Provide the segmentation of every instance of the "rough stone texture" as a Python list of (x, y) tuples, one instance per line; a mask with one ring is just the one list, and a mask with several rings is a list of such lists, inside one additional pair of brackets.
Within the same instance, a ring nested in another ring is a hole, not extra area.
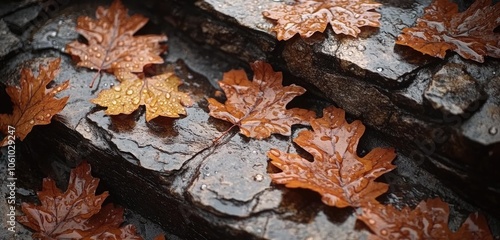
[[(433, 75), (441, 67), (423, 62), (402, 64), (401, 70), (380, 73), (372, 63), (363, 66), (361, 59), (339, 58), (341, 51), (346, 57), (351, 49), (338, 48), (332, 56), (322, 50), (329, 39), (338, 38), (330, 32), (323, 41), (320, 36), (311, 40), (293, 39), (286, 43), (277, 43), (266, 29), (270, 26), (260, 15), (261, 8), (281, 3), (266, 0), (233, 1), (153, 1), (136, 4), (137, 11), (148, 12), (140, 7), (149, 6), (153, 16), (159, 16), (145, 33), (165, 31), (169, 37), (169, 53), (165, 57), (168, 62), (155, 70), (175, 69), (185, 84), (180, 89), (193, 95), (196, 104), (188, 109), (188, 116), (177, 119), (159, 118), (146, 124), (143, 109), (130, 115), (106, 116), (101, 109), (88, 101), (97, 95), (97, 90), (88, 86), (96, 71), (76, 67), (70, 57), (61, 52), (67, 42), (78, 38), (73, 29), (77, 15), (93, 15), (96, 5), (85, 3), (72, 5), (33, 32), (32, 50), (9, 58), (0, 70), (1, 84), (17, 84), (20, 66), (35, 67), (51, 58), (62, 57), (61, 70), (54, 82), (70, 79), (70, 88), (60, 95), (71, 95), (68, 104), (50, 126), (37, 126), (20, 146), (25, 146), (26, 152), (33, 155), (31, 163), (38, 163), (43, 170), (58, 179), (65, 179), (69, 169), (85, 158), (92, 166), (94, 175), (100, 178), (116, 201), (138, 212), (184, 239), (358, 239), (366, 237), (367, 229), (356, 223), (354, 210), (333, 208), (324, 205), (317, 194), (307, 190), (289, 189), (272, 184), (267, 173), (274, 171), (268, 164), (266, 152), (271, 146), (306, 156), (288, 137), (274, 136), (261, 142), (240, 136), (234, 128), (215, 145), (211, 142), (230, 127), (228, 123), (209, 117), (206, 97), (213, 97), (223, 72), (233, 68), (249, 68), (245, 62), (265, 57), (275, 66), (302, 78), (302, 85), (313, 84), (352, 116), (371, 126), (361, 140), (359, 150), (362, 155), (372, 148), (398, 144), (397, 170), (380, 178), (391, 185), (389, 192), (380, 198), (381, 203), (399, 206), (414, 206), (422, 199), (439, 196), (452, 204), (451, 227), (455, 229), (470, 211), (476, 211), (478, 205), (489, 214), (499, 216), (498, 178), (490, 173), (499, 168), (492, 168), (491, 160), (499, 157), (497, 138), (490, 139), (485, 148), (479, 140), (485, 137), (484, 129), (466, 136), (477, 144), (464, 143), (464, 132), (479, 126), (477, 122), (491, 119), (494, 127), (498, 116), (490, 114), (498, 109), (498, 76), (498, 61), (489, 60), (482, 66), (451, 57), (446, 61), (463, 65), (466, 72), (486, 89), (489, 98), (468, 116), (442, 116), (425, 103), (424, 93)], [(457, 164), (456, 159), (437, 158), (435, 153), (460, 154), (455, 148), (465, 149), (467, 159), (477, 146), (483, 146), (475, 155), (479, 160), (469, 165)], [(382, 10), (392, 14), (407, 13), (413, 7), (422, 8), (411, 1), (384, 1), (388, 6)], [(319, 109), (332, 103), (309, 94), (294, 101), (312, 109)], [(106, 89), (117, 83), (111, 75), (103, 73), (96, 88)], [(491, 227), (496, 236), (500, 234), (500, 225), (495, 217), (489, 216)], [(365, 36), (367, 40), (398, 31), (390, 29)], [(448, 178), (460, 195), (452, 191), (439, 181)], [(398, 51), (388, 54), (392, 58), (404, 61)], [(342, 69), (333, 68), (331, 63), (335, 58)], [(199, 44), (204, 42), (212, 45), (223, 51)], [(293, 132), (295, 137), (302, 128), (294, 127)], [(444, 174), (437, 178), (428, 172)], [(486, 69), (493, 72), (482, 73)]]
[(1, 19), (0, 20), (0, 60), (2, 60), (6, 56), (11, 53), (21, 48), (22, 44), (20, 40), (9, 30), (5, 22)]
[(27, 27), (29, 23), (35, 19), (39, 14), (39, 13), (42, 9), (42, 5), (34, 5), (29, 7), (28, 7), (15, 12), (9, 15), (4, 18), (4, 21), (17, 31), (21, 32)]
[(445, 65), (432, 76), (432, 79), (424, 93), (425, 98), (431, 103), (434, 109), (438, 109), (446, 114), (459, 115), (464, 114), (468, 108), (485, 97), (481, 88), (477, 81), (464, 71), (463, 65), (454, 64), (453, 62)]

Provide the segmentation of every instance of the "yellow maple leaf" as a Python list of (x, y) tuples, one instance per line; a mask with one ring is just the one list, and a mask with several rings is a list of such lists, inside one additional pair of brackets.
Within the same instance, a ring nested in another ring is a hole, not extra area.
[(190, 106), (193, 102), (188, 94), (178, 91), (178, 86), (183, 83), (174, 73), (170, 72), (148, 78), (142, 79), (136, 75), (125, 71), (114, 73), (121, 82), (120, 84), (110, 89), (101, 91), (97, 98), (91, 100), (92, 102), (101, 106), (108, 107), (105, 113), (109, 115), (129, 114), (136, 110), (141, 105), (146, 106), (146, 122), (160, 116), (176, 118), (181, 116), (178, 114), (186, 115), (185, 106)]

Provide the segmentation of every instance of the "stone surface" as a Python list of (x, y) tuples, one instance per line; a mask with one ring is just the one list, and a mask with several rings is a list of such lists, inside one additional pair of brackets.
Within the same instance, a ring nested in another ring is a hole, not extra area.
[[(141, 7), (147, 6), (157, 16), (143, 33), (162, 31), (169, 36), (169, 53), (164, 57), (168, 62), (151, 70), (174, 69), (184, 82), (181, 90), (191, 93), (196, 103), (187, 109), (189, 115), (176, 119), (160, 118), (147, 123), (141, 109), (130, 115), (106, 116), (101, 108), (89, 102), (98, 92), (117, 83), (113, 76), (103, 72), (93, 90), (88, 85), (97, 72), (75, 66), (75, 62), (62, 51), (66, 43), (79, 37), (72, 29), (77, 16), (83, 14), (93, 15), (97, 4), (73, 3), (60, 14), (36, 29), (31, 50), (10, 57), (0, 69), (0, 83), (17, 84), (21, 65), (33, 68), (56, 57), (62, 57), (61, 70), (54, 82), (70, 81), (70, 88), (60, 94), (71, 96), (67, 106), (49, 126), (37, 126), (20, 146), (25, 146), (25, 157), (34, 166), (39, 165), (47, 174), (63, 182), (69, 169), (85, 158), (92, 166), (94, 175), (100, 178), (115, 201), (137, 212), (184, 239), (361, 239), (366, 237), (367, 229), (357, 223), (355, 210), (329, 207), (322, 203), (319, 195), (309, 190), (291, 189), (271, 183), (268, 173), (274, 171), (268, 164), (267, 149), (274, 147), (308, 156), (292, 142), (292, 137), (273, 136), (261, 142), (241, 136), (236, 128), (225, 135), (214, 145), (214, 141), (232, 125), (209, 116), (206, 98), (216, 96), (217, 82), (225, 71), (235, 68), (249, 69), (246, 62), (265, 57), (277, 68), (285, 70), (286, 80), (295, 79), (290, 73), (300, 77), (299, 84), (318, 87), (330, 99), (326, 100), (309, 93), (290, 103), (319, 110), (333, 101), (349, 113), (349, 119), (359, 119), (370, 126), (360, 142), (359, 151), (361, 155), (376, 147), (396, 146), (398, 150), (397, 169), (379, 179), (390, 184), (389, 192), (378, 200), (398, 206), (415, 206), (420, 200), (438, 196), (451, 203), (453, 209), (450, 224), (455, 230), (469, 212), (478, 210), (478, 206), (489, 213), (490, 226), (495, 235), (500, 235), (499, 213), (498, 178), (492, 174), (497, 168), (490, 167), (493, 158), (500, 157), (496, 137), (485, 142), (492, 148), (483, 150), (484, 129), (467, 135), (466, 140), (463, 133), (475, 128), (487, 118), (498, 122), (498, 116), (490, 112), (498, 110), (498, 78), (498, 62), (489, 59), (484, 65), (476, 65), (452, 56), (445, 61), (464, 66), (464, 71), (485, 88), (489, 98), (475, 110), (461, 115), (458, 119), (443, 119), (425, 104), (424, 94), (433, 72), (437, 72), (442, 64), (406, 63), (389, 75), (379, 74), (374, 65), (361, 65), (361, 58), (344, 58), (321, 51), (334, 36), (329, 32), (324, 41), (321, 37), (310, 40), (295, 38), (285, 44), (275, 41), (266, 29), (269, 25), (260, 13), (262, 8), (279, 2), (256, 0), (251, 2), (214, 0), (206, 1), (147, 1), (143, 4), (137, 4), (133, 11), (148, 12)], [(479, 147), (475, 155), (483, 161), (465, 165), (454, 159), (443, 158), (440, 154), (459, 154), (456, 149), (446, 149), (442, 147), (451, 146), (468, 151)], [(385, 11), (395, 15), (399, 11), (411, 14), (411, 9), (423, 7), (412, 1), (385, 1)], [(395, 60), (407, 60), (399, 50), (383, 46)], [(367, 39), (388, 32), (395, 33), (398, 23), (389, 23), (392, 29), (368, 34)], [(331, 67), (334, 60), (340, 63), (341, 69)], [(442, 184), (443, 179), (450, 182), (453, 190)], [(294, 137), (303, 128), (293, 127)], [(344, 51), (343, 46), (335, 52)], [(252, 11), (240, 6), (251, 7)]]
[(35, 19), (39, 14), (39, 13), (42, 9), (42, 5), (35, 5), (28, 7), (15, 12), (9, 15), (4, 18), (4, 21), (8, 24), (14, 29), (19, 32), (21, 32), (26, 28), (27, 28), (29, 23)]
[(425, 98), (430, 102), (434, 109), (438, 109), (445, 113), (456, 115), (464, 114), (469, 107), (485, 98), (483, 90), (475, 79), (466, 72), (465, 73), (463, 65), (451, 63), (445, 65), (434, 74), (424, 93)]
[(22, 45), (21, 41), (9, 30), (6, 23), (1, 19), (0, 20), (0, 61), (4, 58), (9, 54), (20, 49)]

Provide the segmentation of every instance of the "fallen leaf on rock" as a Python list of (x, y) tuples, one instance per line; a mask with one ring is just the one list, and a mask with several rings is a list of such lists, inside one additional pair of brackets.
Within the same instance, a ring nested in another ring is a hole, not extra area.
[(309, 37), (316, 32), (324, 32), (329, 22), (336, 34), (344, 34), (356, 37), (361, 32), (360, 27), (366, 26), (379, 27), (380, 14), (372, 11), (382, 5), (371, 0), (299, 0), (293, 5), (284, 4), (278, 7), (263, 12), (263, 16), (277, 21), (277, 25), (271, 29), (277, 33), (277, 40), (288, 40), (298, 33), (303, 37)]
[[(51, 118), (62, 110), (67, 103), (68, 97), (64, 97), (60, 99), (55, 98), (55, 95), (69, 86), (69, 80), (63, 83), (48, 89), (46, 87), (53, 80), (59, 69), (60, 59), (49, 62), (47, 67), (39, 66), (39, 72), (37, 77), (35, 78), (32, 71), (25, 67), (21, 71), (20, 87), (10, 86), (6, 88), (6, 92), (10, 97), (13, 104), (13, 110), (12, 114), (0, 114), (0, 129), (2, 133), (7, 134), (11, 129), (16, 131), (12, 131), (22, 141), (35, 125), (45, 125), (51, 123)], [(0, 144), (1, 147), (7, 143), (7, 137), (5, 137)]]
[(106, 114), (110, 115), (125, 114), (129, 114), (138, 109), (140, 105), (145, 105), (146, 109), (146, 120), (149, 121), (159, 116), (163, 116), (167, 117), (176, 118), (180, 116), (179, 114), (186, 114), (185, 106), (190, 106), (193, 102), (188, 94), (178, 91), (178, 87), (182, 82), (174, 73), (170, 72), (148, 78), (142, 79), (136, 75), (126, 71), (120, 71), (115, 74), (121, 83), (115, 86), (110, 89), (101, 91), (97, 98), (90, 100), (94, 103), (102, 106), (107, 107)]
[(416, 26), (409, 28), (405, 28), (396, 41), (397, 44), (409, 46), (420, 52), (436, 57), (444, 58), (447, 50), (452, 50), (456, 52), (464, 58), (473, 60), (479, 62), (484, 62), (484, 56), (488, 56), (500, 58), (500, 34), (494, 32), (494, 29), (500, 26), (500, 2), (493, 5), (491, 0), (476, 0), (466, 11), (459, 13), (457, 4), (453, 3), (448, 0), (434, 0), (429, 7), (425, 8), (423, 16), (417, 20)]
[(140, 15), (136, 14), (128, 17), (127, 10), (123, 5), (120, 0), (115, 0), (108, 10), (101, 6), (96, 11), (97, 21), (87, 16), (80, 16), (77, 21), (76, 31), (82, 35), (87, 40), (88, 44), (77, 41), (74, 41), (66, 45), (66, 52), (79, 58), (78, 66), (86, 67), (91, 69), (106, 70), (113, 72), (118, 69), (125, 69), (130, 72), (142, 72), (145, 65), (150, 64), (160, 64), (164, 62), (162, 58), (158, 55), (166, 50), (160, 43), (167, 40), (166, 35), (154, 35), (134, 36), (135, 33), (147, 23), (148, 19)]
[(232, 70), (224, 74), (223, 79), (219, 84), (225, 93), (228, 100), (223, 104), (212, 98), (208, 99), (210, 112), (210, 116), (230, 122), (239, 127), (242, 134), (248, 137), (260, 139), (266, 138), (275, 133), (281, 134), (287, 136), (291, 136), (291, 125), (296, 124), (300, 124), (309, 125), (308, 120), (315, 117), (315, 113), (304, 109), (295, 108), (291, 109), (286, 109), (286, 104), (295, 97), (303, 94), (306, 90), (298, 85), (282, 86), (282, 72), (274, 72), (270, 64), (261, 61), (257, 61), (251, 65), (254, 72), (253, 82), (248, 79), (244, 70)]
[(413, 211), (407, 206), (400, 211), (391, 205), (384, 205), (378, 204), (366, 206), (362, 209), (363, 213), (357, 217), (362, 221), (371, 229), (374, 234), (370, 235), (369, 239), (448, 239), (452, 240), (473, 239), (483, 239), (481, 240), (493, 239), (485, 217), (476, 213), (471, 214), (456, 232), (451, 232), (448, 226), (449, 208), (448, 204), (438, 198), (422, 201)]
[(34, 231), (33, 239), (113, 239), (119, 240), (124, 239), (143, 239), (136, 235), (135, 228), (132, 224), (119, 228), (123, 221), (123, 209), (114, 207), (111, 203), (101, 208), (102, 204), (109, 194), (105, 192), (99, 195), (94, 195), (100, 179), (91, 177), (91, 172), (90, 165), (85, 162), (71, 171), (68, 187), (64, 193), (56, 187), (55, 181), (50, 178), (45, 178), (43, 181), (42, 191), (37, 192), (41, 205), (37, 205), (29, 203), (22, 203), (22, 211), (25, 215), (18, 217), (18, 221)]
[(323, 203), (331, 206), (342, 207), (352, 206), (357, 207), (363, 206), (369, 203), (377, 203), (375, 198), (388, 191), (388, 184), (373, 181), (396, 167), (390, 163), (396, 157), (394, 149), (390, 148), (386, 149), (380, 148), (374, 149), (363, 157), (357, 156), (356, 151), (358, 143), (365, 130), (364, 125), (358, 120), (349, 124), (345, 119), (345, 111), (334, 107), (327, 107), (323, 113), (323, 117), (310, 121), (313, 131), (305, 130), (300, 132), (294, 142), (311, 154), (314, 159), (313, 163), (296, 154), (285, 153), (277, 149), (271, 149), (268, 154), (272, 164), (282, 170), (282, 172), (270, 174), (273, 182), (292, 188), (304, 188), (313, 190), (321, 194)]

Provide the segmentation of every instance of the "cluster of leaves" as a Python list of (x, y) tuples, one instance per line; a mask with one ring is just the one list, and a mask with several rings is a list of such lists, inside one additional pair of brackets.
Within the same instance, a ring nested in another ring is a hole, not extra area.
[(143, 239), (137, 235), (135, 227), (132, 225), (121, 226), (123, 222), (123, 208), (117, 207), (110, 203), (102, 207), (104, 201), (109, 195), (107, 191), (99, 195), (95, 195), (96, 190), (99, 183), (99, 179), (92, 177), (90, 165), (84, 162), (71, 171), (70, 177), (67, 190), (63, 192), (56, 186), (55, 181), (50, 178), (45, 178), (43, 181), (42, 191), (37, 192), (41, 205), (37, 205), (29, 203), (22, 203), (22, 211), (25, 215), (18, 217), (18, 221), (34, 231), (32, 238), (37, 239)]
[(304, 89), (294, 85), (282, 87), (282, 72), (274, 72), (269, 64), (259, 61), (251, 65), (254, 72), (253, 81), (249, 81), (243, 70), (232, 70), (224, 74), (223, 80), (219, 82), (227, 97), (225, 105), (214, 99), (209, 99), (210, 116), (228, 121), (240, 128), (240, 133), (248, 137), (259, 139), (266, 138), (275, 133), (290, 136), (292, 124), (311, 125), (312, 131), (303, 129), (293, 141), (313, 156), (314, 161), (310, 161), (297, 154), (287, 153), (277, 149), (268, 150), (268, 156), (271, 160), (271, 164), (279, 168), (282, 172), (269, 174), (273, 182), (291, 188), (304, 188), (318, 192), (322, 197), (322, 201), (327, 205), (341, 208), (350, 206), (362, 208), (362, 213), (357, 217), (362, 221), (375, 233), (369, 239), (455, 239), (459, 236), (477, 237), (468, 239), (493, 239), (483, 216), (476, 214), (471, 215), (460, 229), (454, 233), (449, 230), (448, 225), (449, 208), (447, 204), (438, 199), (422, 202), (414, 211), (407, 207), (400, 211), (392, 206), (379, 204), (376, 198), (388, 191), (388, 184), (374, 181), (379, 177), (395, 168), (391, 163), (396, 156), (394, 148), (375, 148), (363, 157), (357, 156), (357, 145), (365, 130), (364, 125), (358, 120), (348, 124), (345, 118), (345, 111), (332, 106), (325, 108), (321, 118), (315, 118), (314, 113), (304, 109), (286, 109), (286, 104), (295, 97), (304, 93)]
[[(359, 121), (347, 123), (344, 110), (333, 107), (325, 108), (321, 118), (317, 118), (312, 111), (297, 108), (287, 109), (286, 105), (294, 98), (304, 93), (305, 89), (297, 85), (282, 86), (282, 72), (275, 72), (269, 64), (259, 61), (251, 64), (254, 73), (251, 82), (243, 70), (232, 70), (225, 73), (220, 85), (226, 94), (227, 102), (221, 103), (211, 97), (209, 101), (210, 116), (228, 121), (240, 128), (241, 135), (262, 140), (276, 134), (291, 136), (291, 126), (295, 124), (311, 125), (312, 130), (302, 130), (293, 141), (313, 156), (312, 162), (296, 154), (287, 153), (275, 148), (267, 152), (272, 164), (282, 172), (270, 174), (273, 182), (292, 188), (304, 188), (319, 192), (325, 204), (341, 208), (350, 206), (361, 208), (362, 214), (357, 217), (376, 233), (373, 238), (454, 238), (458, 235), (491, 238), (484, 217), (475, 214), (470, 216), (458, 232), (452, 233), (447, 227), (449, 210), (447, 204), (439, 200), (429, 200), (420, 204), (413, 210), (405, 208), (400, 211), (389, 205), (382, 205), (375, 199), (389, 189), (387, 184), (375, 181), (378, 177), (396, 168), (391, 163), (396, 156), (394, 148), (375, 148), (363, 157), (357, 155), (357, 145), (365, 130), (364, 125)], [(67, 47), (67, 52), (79, 59), (79, 66), (112, 72), (121, 83), (111, 89), (102, 91), (92, 102), (107, 107), (106, 113), (110, 115), (133, 113), (140, 105), (146, 105), (146, 121), (160, 116), (175, 117), (186, 113), (184, 107), (192, 104), (191, 98), (177, 89), (182, 81), (171, 72), (149, 77), (142, 73), (145, 66), (164, 62), (159, 55), (166, 49), (159, 43), (166, 40), (166, 36), (158, 35), (136, 37), (132, 35), (147, 22), (147, 18), (137, 15), (129, 17), (126, 8), (117, 0), (108, 9), (98, 7), (96, 21), (86, 16), (78, 19), (77, 31), (87, 39), (88, 43), (72, 42)], [(132, 225), (121, 227), (123, 220), (123, 209), (109, 205), (100, 207), (108, 194), (94, 195), (99, 180), (91, 177), (89, 164), (83, 164), (71, 172), (68, 189), (63, 193), (50, 178), (44, 180), (42, 191), (38, 192), (41, 205), (23, 203), (22, 210), (26, 215), (20, 217), (19, 221), (35, 231), (34, 238), (123, 239), (140, 239)], [(369, 11), (381, 5), (368, 0), (353, 1), (327, 0), (300, 0), (298, 5), (286, 6), (264, 13), (267, 17), (278, 20), (280, 27), (274, 28), (282, 39), (288, 39), (296, 33), (306, 37), (317, 31), (323, 31), (329, 22), (336, 32), (357, 36), (360, 26), (378, 26), (380, 14)], [(55, 94), (68, 87), (68, 82), (47, 90), (46, 87), (56, 75), (60, 59), (49, 63), (47, 68), (40, 67), (39, 75), (36, 79), (30, 70), (24, 69), (21, 76), (21, 89), (14, 87), (7, 88), (7, 92), (14, 103), (13, 113), (0, 115), (1, 130), (5, 133), (8, 125), (16, 126), (18, 137), (22, 140), (35, 124), (48, 124), (52, 116), (62, 110), (68, 98), (56, 99)], [(346, 15), (357, 20), (345, 20)], [(432, 16), (436, 12), (425, 11)]]
[[(397, 44), (409, 46), (418, 51), (436, 57), (444, 58), (447, 50), (453, 50), (464, 58), (483, 63), (485, 56), (500, 58), (500, 35), (494, 31), (500, 24), (500, 4), (496, 3), (493, 7), (491, 0), (477, 0), (464, 12), (458, 13), (458, 5), (448, 0), (434, 0), (424, 11), (424, 15), (417, 20), (416, 26), (403, 29), (396, 42)], [(288, 40), (298, 33), (303, 37), (309, 37), (316, 32), (323, 32), (329, 22), (335, 33), (349, 35), (355, 37), (360, 33), (359, 27), (365, 26), (380, 27), (380, 14), (372, 11), (382, 5), (369, 0), (298, 0), (292, 5), (285, 4), (263, 12), (263, 16), (278, 22), (271, 30), (277, 32), (277, 40)]]
[(160, 64), (164, 62), (159, 55), (167, 49), (159, 43), (167, 40), (166, 35), (156, 35), (134, 36), (135, 33), (147, 23), (148, 18), (137, 14), (128, 17), (127, 10), (120, 0), (115, 0), (108, 9), (100, 6), (96, 12), (96, 20), (86, 16), (78, 17), (76, 29), (87, 41), (88, 45), (77, 41), (69, 43), (66, 47), (66, 51), (78, 59), (78, 66), (85, 67), (92, 69), (105, 70), (114, 74), (121, 83), (112, 89), (103, 91), (92, 102), (108, 108), (106, 114), (112, 115), (123, 114), (130, 114), (142, 105), (146, 106), (146, 118), (147, 122), (158, 116), (173, 117), (179, 117), (179, 114), (186, 114), (184, 107), (192, 105), (192, 100), (187, 94), (179, 92), (177, 88), (181, 83), (180, 79), (170, 72), (150, 77), (142, 77), (133, 73), (143, 74), (144, 67), (153, 64)]

